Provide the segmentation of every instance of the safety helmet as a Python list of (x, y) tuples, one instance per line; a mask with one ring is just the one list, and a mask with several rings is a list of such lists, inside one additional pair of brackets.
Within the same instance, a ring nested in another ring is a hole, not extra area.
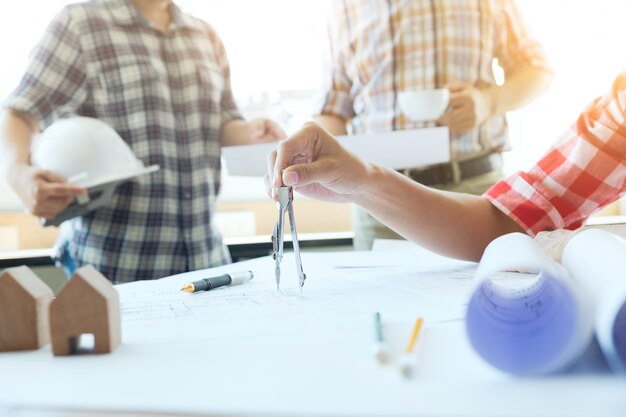
[(89, 188), (108, 183), (119, 183), (137, 176), (153, 172), (159, 169), (158, 165), (146, 167), (140, 160), (135, 157), (130, 147), (111, 126), (101, 120), (85, 117), (70, 117), (57, 121), (44, 130), (35, 142), (31, 155), (33, 165), (55, 173), (69, 182)]
[(57, 174), (68, 182), (85, 187), (88, 191), (87, 195), (80, 196), (53, 219), (42, 219), (43, 226), (56, 226), (71, 218), (84, 215), (108, 203), (112, 199), (116, 186), (138, 176), (159, 170), (158, 164), (147, 167), (140, 160), (136, 158), (128, 145), (111, 126), (100, 120), (86, 117), (71, 117), (57, 121), (43, 131), (37, 139), (31, 152), (31, 161), (33, 165)]

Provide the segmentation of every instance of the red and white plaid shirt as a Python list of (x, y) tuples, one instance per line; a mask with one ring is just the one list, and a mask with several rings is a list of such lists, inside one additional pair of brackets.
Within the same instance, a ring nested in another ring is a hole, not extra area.
[(535, 166), (528, 171), (518, 173), (495, 185), (483, 195), (532, 235), (546, 230), (579, 228), (590, 215), (621, 197), (626, 190), (626, 71), (617, 77), (610, 92), (604, 96), (592, 102), (582, 113), (575, 124), (557, 141)]
[[(481, 88), (496, 84), (492, 64), (497, 59), (506, 76), (527, 65), (551, 70), (543, 48), (530, 34), (513, 0), (333, 0), (329, 20), (329, 55), (325, 74), (324, 97), (317, 110), (319, 114), (335, 115), (351, 121), (354, 133), (374, 133), (434, 126), (434, 122), (413, 122), (403, 115), (399, 108), (398, 93), (405, 90), (439, 88), (453, 82), (464, 82)], [(451, 137), (451, 153), (453, 159), (464, 159), (496, 150), (509, 148), (507, 125), (505, 115), (496, 115), (469, 132)]]

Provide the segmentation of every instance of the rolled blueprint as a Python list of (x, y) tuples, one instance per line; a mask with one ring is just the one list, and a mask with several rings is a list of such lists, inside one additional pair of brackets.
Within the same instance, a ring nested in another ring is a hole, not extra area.
[(598, 229), (589, 229), (581, 232), (573, 236), (567, 244), (562, 257), (562, 264), (582, 287), (586, 295), (594, 307), (594, 325), (597, 338), (604, 355), (612, 369), (618, 372), (626, 372), (626, 240), (606, 231)]
[[(582, 292), (581, 287), (570, 275), (566, 269), (544, 253), (538, 244), (529, 236), (518, 232), (497, 238), (487, 247), (476, 272), (474, 286), (467, 309), (466, 328), (471, 345), (480, 356), (495, 367), (506, 372), (523, 375), (533, 375), (551, 373), (564, 369), (581, 357), (589, 344), (593, 334), (592, 305)], [(517, 274), (514, 287), (509, 280), (503, 279), (507, 272), (521, 272), (532, 275)]]

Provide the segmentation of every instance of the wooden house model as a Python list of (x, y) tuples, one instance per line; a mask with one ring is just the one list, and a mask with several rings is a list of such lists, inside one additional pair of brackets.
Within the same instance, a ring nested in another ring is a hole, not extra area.
[(110, 353), (121, 343), (121, 331), (119, 298), (117, 292), (109, 281), (93, 267), (88, 265), (77, 270), (72, 277), (60, 290), (56, 298), (50, 305), (50, 327), (53, 355), (58, 356), (85, 353)]
[(25, 266), (5, 269), (0, 275), (0, 351), (13, 351), (38, 349), (49, 342), (48, 313), (49, 306), (53, 298), (53, 292), (32, 270)]

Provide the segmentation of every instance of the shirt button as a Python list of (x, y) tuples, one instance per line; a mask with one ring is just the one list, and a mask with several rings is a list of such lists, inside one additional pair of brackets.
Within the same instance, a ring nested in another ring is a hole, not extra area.
[(191, 199), (191, 193), (187, 192), (184, 194), (184, 198), (188, 200)]

